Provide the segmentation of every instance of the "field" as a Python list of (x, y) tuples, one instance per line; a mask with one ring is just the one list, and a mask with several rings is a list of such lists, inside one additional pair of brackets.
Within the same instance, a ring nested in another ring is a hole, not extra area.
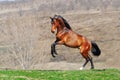
[[(49, 0), (51, 1), (45, 0), (17, 0), (14, 2), (0, 2), (0, 80), (120, 80), (120, 43), (120, 0), (68, 0), (70, 1), (64, 0)], [(49, 17), (53, 17), (55, 14), (59, 14), (65, 18), (71, 26), (74, 31), (86, 37), (91, 41), (95, 41), (99, 46), (102, 52), (99, 57), (92, 56), (94, 61), (95, 69), (90, 71), (90, 64), (87, 65), (84, 70), (80, 71), (79, 69), (84, 62), (83, 58), (80, 54), (78, 49), (69, 48), (64, 46), (56, 46), (56, 51), (57, 49), (58, 55), (53, 59), (50, 53), (51, 51), (51, 45), (55, 40), (55, 34), (51, 34), (51, 25)]]
[(0, 80), (120, 80), (120, 70), (114, 69), (104, 69), (102, 70), (82, 70), (84, 71), (74, 70), (67, 71), (65, 70), (66, 71), (56, 70), (8, 70), (4, 71), (6, 70), (1, 70), (0, 73)]

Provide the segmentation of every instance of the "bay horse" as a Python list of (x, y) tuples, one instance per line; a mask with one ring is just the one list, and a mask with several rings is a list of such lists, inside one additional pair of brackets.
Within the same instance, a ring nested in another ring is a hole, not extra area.
[(91, 65), (91, 69), (94, 69), (94, 65), (92, 59), (92, 58), (88, 52), (91, 50), (91, 52), (92, 52), (94, 56), (99, 56), (101, 53), (101, 51), (96, 43), (92, 41), (90, 41), (85, 37), (73, 31), (69, 24), (68, 23), (63, 17), (59, 15), (55, 15), (52, 19), (52, 17), (50, 17), (51, 21), (52, 29), (51, 27), (51, 32), (53, 33), (57, 30), (56, 34), (56, 38), (55, 42), (51, 45), (51, 54), (54, 58), (56, 53), (57, 56), (57, 53), (55, 47), (57, 45), (63, 45), (73, 48), (78, 48), (80, 51), (81, 55), (85, 58), (85, 62), (81, 68), (80, 69), (82, 70), (90, 60)]

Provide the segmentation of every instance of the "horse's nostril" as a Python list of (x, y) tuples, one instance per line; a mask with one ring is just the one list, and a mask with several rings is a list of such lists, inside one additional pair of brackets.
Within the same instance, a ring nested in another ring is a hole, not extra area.
[(50, 31), (53, 33), (56, 31), (52, 30)]

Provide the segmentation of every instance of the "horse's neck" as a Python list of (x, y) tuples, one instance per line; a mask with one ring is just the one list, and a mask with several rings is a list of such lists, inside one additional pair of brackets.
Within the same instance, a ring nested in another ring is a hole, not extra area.
[(63, 32), (68, 29), (65, 25), (63, 21), (62, 20), (58, 28), (57, 29), (57, 33), (62, 32)]
[(64, 26), (59, 26), (57, 29), (57, 33), (62, 32), (64, 32), (67, 28)]

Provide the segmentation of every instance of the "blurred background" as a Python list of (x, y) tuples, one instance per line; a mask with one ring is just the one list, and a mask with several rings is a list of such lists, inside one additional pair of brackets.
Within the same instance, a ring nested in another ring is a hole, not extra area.
[[(93, 57), (94, 62), (96, 70), (97, 69), (112, 68), (116, 68), (120, 69), (120, 56), (119, 58), (120, 51), (120, 0), (48, 0), (0, 0), (0, 69), (30, 69), (51, 70), (78, 70), (80, 66), (81, 67), (84, 62), (84, 60), (80, 54), (78, 49), (69, 48), (64, 46), (58, 46), (56, 47), (58, 54), (56, 58), (52, 58), (50, 49), (51, 45), (55, 40), (55, 34), (51, 34), (51, 26), (49, 17), (58, 14), (64, 17), (69, 23), (74, 31), (88, 38), (89, 40), (94, 41), (98, 44), (101, 49), (102, 53), (99, 57)], [(90, 69), (90, 64), (86, 65), (86, 69)]]

